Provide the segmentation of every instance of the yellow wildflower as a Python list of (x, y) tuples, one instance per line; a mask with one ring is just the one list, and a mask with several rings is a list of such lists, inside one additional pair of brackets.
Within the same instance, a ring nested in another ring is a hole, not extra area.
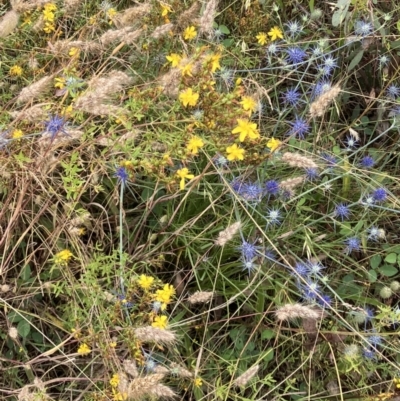
[(113, 387), (117, 387), (119, 385), (120, 381), (119, 376), (118, 374), (114, 374), (110, 380), (109, 382), (112, 388)]
[(198, 149), (203, 147), (204, 145), (204, 143), (202, 139), (196, 136), (193, 136), (189, 141), (187, 148), (192, 154), (198, 154)]
[(9, 72), (11, 76), (21, 76), (23, 74), (23, 70), (22, 67), (18, 66), (19, 65), (15, 65), (10, 68)]
[(78, 353), (78, 354), (82, 355), (86, 355), (90, 353), (91, 351), (90, 347), (86, 344), (84, 343), (80, 345), (77, 351)]
[(194, 379), (194, 386), (196, 387), (200, 387), (203, 383), (202, 379), (198, 377)]
[(273, 138), (269, 139), (266, 146), (273, 152), (281, 145), (281, 141), (277, 139)]
[(111, 20), (117, 13), (117, 11), (113, 8), (111, 8), (107, 10), (107, 15)]
[(278, 38), (283, 39), (283, 34), (280, 28), (276, 26), (275, 26), (268, 32), (268, 36), (270, 36), (272, 41), (274, 41), (278, 39)]
[(240, 103), (242, 106), (244, 110), (249, 112), (249, 115), (256, 110), (257, 106), (257, 103), (252, 97), (248, 96), (244, 96), (242, 99), (242, 101)]
[(196, 105), (199, 98), (199, 94), (198, 93), (194, 93), (191, 88), (188, 88), (188, 89), (184, 91), (179, 94), (179, 100), (186, 108), (189, 104), (189, 106), (194, 106)]
[(237, 119), (237, 121), (238, 125), (232, 131), (233, 134), (239, 134), (239, 138), (240, 142), (242, 142), (248, 137), (251, 139), (257, 139), (261, 136), (257, 130), (257, 124), (251, 122), (247, 119)]
[(57, 10), (57, 6), (53, 3), (48, 3), (44, 5), (44, 10), (47, 11), (55, 11)]
[(57, 253), (54, 257), (54, 262), (57, 264), (65, 264), (69, 262), (69, 261), (73, 256), (73, 255), (70, 250), (65, 249)]
[(80, 49), (76, 47), (71, 47), (69, 50), (69, 56), (71, 57), (75, 57), (79, 55), (80, 51)]
[(46, 21), (50, 22), (54, 22), (55, 16), (53, 12), (52, 11), (44, 10), (43, 11), (43, 20)]
[(221, 66), (219, 62), (221, 57), (221, 54), (214, 54), (208, 56), (207, 61), (211, 63), (211, 72), (213, 73), (217, 70), (221, 68)]
[[(179, 169), (176, 174), (180, 179), (180, 189), (183, 190), (185, 185), (185, 179), (189, 179), (189, 180), (194, 178), (194, 175), (189, 173), (189, 170), (186, 168), (181, 168), (183, 169)], [(168, 303), (168, 302), (161, 300), (159, 300), (160, 302), (164, 302)]]
[(265, 45), (267, 42), (267, 34), (263, 32), (260, 32), (256, 37), (257, 40), (260, 45)]
[(227, 154), (227, 158), (229, 161), (240, 160), (244, 160), (244, 156), (245, 150), (241, 148), (238, 147), (237, 144), (232, 144), (234, 145), (229, 146), (226, 148)]
[(179, 65), (179, 67), (178, 67), (181, 71), (182, 72), (182, 76), (189, 75), (187, 76), (193, 77), (192, 73), (193, 65), (192, 63), (188, 63), (184, 65)]
[(112, 342), (109, 344), (111, 348), (116, 348), (117, 344), (115, 341), (113, 342)]
[(127, 400), (128, 396), (127, 393), (121, 393), (114, 390), (116, 389), (113, 389), (113, 401), (123, 401)]
[(57, 88), (62, 89), (64, 88), (66, 83), (66, 79), (63, 77), (59, 78), (57, 77), (56, 76), (55, 81), (54, 87)]
[(145, 275), (141, 275), (138, 280), (138, 283), (141, 288), (145, 290), (149, 290), (153, 284), (154, 280), (154, 278), (150, 276)]
[(171, 62), (172, 67), (177, 67), (182, 59), (182, 58), (179, 54), (175, 53), (173, 53), (168, 56), (166, 56), (166, 59), (170, 62)]
[(166, 316), (162, 315), (163, 316), (156, 316), (153, 323), (152, 322), (152, 327), (163, 329), (165, 329), (167, 326), (167, 320), (168, 320)]
[(191, 27), (187, 27), (184, 32), (184, 39), (189, 41), (193, 39), (197, 36), (197, 32), (195, 27), (193, 26), (189, 26)]
[(55, 28), (54, 24), (53, 24), (49, 22), (45, 22), (45, 25), (43, 29), (44, 32), (50, 34), (48, 33), (55, 32)]
[(168, 15), (168, 13), (172, 11), (171, 6), (167, 4), (163, 3), (161, 5), (162, 10), (161, 15), (163, 17), (164, 17)]
[(14, 130), (12, 134), (12, 138), (15, 139), (19, 139), (23, 137), (23, 133), (22, 130), (16, 129), (18, 130)]

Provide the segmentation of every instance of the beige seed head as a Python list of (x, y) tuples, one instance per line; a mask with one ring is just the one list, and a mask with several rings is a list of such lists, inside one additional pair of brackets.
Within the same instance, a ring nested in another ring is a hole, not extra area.
[(8, 331), (8, 334), (11, 339), (14, 340), (18, 338), (18, 331), (16, 327), (11, 326)]
[(4, 38), (13, 32), (16, 28), (18, 24), (19, 20), (19, 13), (14, 10), (11, 10), (4, 14), (4, 15), (0, 21), (0, 38)]
[(189, 9), (185, 11), (180, 15), (178, 17), (176, 22), (177, 26), (181, 29), (189, 25), (194, 24), (194, 20), (198, 15), (201, 8), (201, 4), (199, 1), (195, 1)]
[(126, 373), (128, 373), (131, 377), (136, 378), (139, 376), (139, 372), (138, 372), (136, 364), (134, 360), (129, 359), (123, 361), (123, 367)]
[(12, 118), (18, 121), (22, 120), (26, 120), (32, 122), (37, 122), (42, 121), (49, 115), (42, 109), (42, 105), (38, 104), (26, 109), (19, 111), (9, 112), (12, 117)]
[(188, 370), (184, 367), (181, 366), (176, 363), (172, 363), (170, 364), (171, 372), (183, 378), (192, 378), (193, 376), (193, 374)]
[(161, 384), (157, 384), (151, 388), (149, 392), (149, 394), (158, 398), (173, 398), (177, 396), (175, 392), (165, 385)]
[(17, 103), (24, 103), (38, 98), (50, 90), (52, 86), (53, 80), (53, 75), (49, 75), (51, 76), (46, 76), (24, 88), (23, 88), (17, 98)]
[(234, 382), (235, 385), (239, 387), (244, 387), (257, 373), (259, 369), (259, 365), (256, 365), (250, 368), (237, 378)]
[(115, 25), (119, 28), (129, 27), (133, 25), (139, 23), (142, 18), (151, 12), (151, 3), (145, 3), (138, 6), (125, 9), (124, 11), (115, 15), (114, 20)]
[(163, 89), (163, 93), (167, 96), (171, 98), (177, 98), (179, 93), (179, 86), (181, 79), (181, 71), (177, 68), (173, 68), (167, 73), (163, 75), (160, 79), (160, 83)]
[(338, 84), (328, 90), (316, 99), (310, 106), (309, 114), (312, 118), (324, 116), (323, 115), (326, 111), (334, 99), (339, 95), (341, 90)]
[(282, 161), (286, 163), (290, 166), (292, 167), (309, 168), (318, 168), (318, 166), (311, 158), (304, 156), (303, 157), (300, 153), (285, 152), (282, 156)]
[(228, 241), (230, 241), (239, 230), (241, 226), (241, 222), (235, 222), (224, 230), (220, 232), (219, 233), (218, 237), (215, 241), (215, 244), (220, 246), (224, 246)]
[(298, 186), (302, 184), (305, 180), (305, 176), (298, 176), (300, 177), (291, 178), (281, 181), (280, 185), (281, 189), (291, 192)]
[(317, 320), (321, 318), (322, 312), (309, 306), (298, 304), (287, 304), (280, 307), (276, 310), (275, 315), (278, 321), (288, 321), (297, 318), (301, 318)]
[(213, 298), (214, 294), (214, 292), (206, 291), (197, 291), (188, 298), (188, 302), (192, 304), (204, 303), (208, 302)]
[(173, 24), (172, 23), (168, 23), (160, 26), (156, 28), (152, 34), (149, 36), (154, 39), (158, 39), (170, 33), (173, 28)]
[(5, 284), (4, 284), (0, 286), (0, 291), (1, 293), (5, 293), (11, 290), (10, 289), (11, 287), (9, 285)]
[(206, 5), (203, 14), (200, 18), (199, 23), (199, 33), (204, 35), (211, 36), (211, 35), (213, 31), (213, 27), (214, 19), (216, 15), (216, 8), (217, 10), (218, 1), (216, 0), (210, 0)]
[(153, 342), (161, 344), (172, 344), (176, 342), (176, 337), (175, 333), (167, 329), (160, 329), (155, 327), (149, 326), (144, 326), (146, 327), (136, 328), (134, 331), (136, 338), (141, 341)]

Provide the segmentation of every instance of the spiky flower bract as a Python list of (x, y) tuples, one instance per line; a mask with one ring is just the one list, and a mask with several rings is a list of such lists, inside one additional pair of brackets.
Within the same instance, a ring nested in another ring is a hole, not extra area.
[(355, 24), (355, 32), (356, 34), (364, 37), (370, 35), (373, 31), (373, 27), (371, 23), (370, 22), (366, 22), (362, 20), (358, 20)]
[(379, 188), (374, 191), (373, 190), (372, 197), (375, 202), (382, 202), (386, 200), (387, 198), (387, 191), (383, 188)]
[(310, 128), (310, 124), (303, 118), (299, 116), (296, 116), (294, 121), (289, 123), (292, 127), (288, 133), (288, 135), (296, 137), (300, 139), (304, 139), (309, 133)]
[(358, 237), (354, 236), (352, 237), (346, 238), (344, 242), (346, 246), (346, 250), (345, 248), (346, 253), (350, 253), (354, 251), (360, 251), (361, 243), (360, 239)]
[(286, 106), (296, 106), (298, 103), (300, 99), (301, 95), (297, 88), (288, 88), (282, 95), (281, 97), (283, 102)]
[(366, 169), (370, 169), (375, 165), (375, 161), (371, 156), (367, 155), (360, 160), (360, 164), (362, 168)]
[(66, 127), (66, 121), (64, 118), (57, 115), (50, 115), (48, 120), (44, 122), (45, 130), (44, 132), (50, 135), (50, 137), (51, 141), (55, 141), (54, 140), (59, 133), (61, 133), (65, 135), (67, 135), (67, 133), (65, 129)]
[(129, 177), (129, 175), (125, 167), (119, 167), (116, 171), (114, 175), (122, 185), (125, 185)]
[(298, 64), (302, 63), (307, 56), (306, 52), (302, 49), (299, 47), (291, 47), (286, 50), (288, 64)]
[(349, 208), (348, 205), (344, 204), (345, 203), (341, 203), (336, 205), (334, 212), (335, 217), (337, 217), (341, 219), (342, 221), (349, 218), (351, 213)]

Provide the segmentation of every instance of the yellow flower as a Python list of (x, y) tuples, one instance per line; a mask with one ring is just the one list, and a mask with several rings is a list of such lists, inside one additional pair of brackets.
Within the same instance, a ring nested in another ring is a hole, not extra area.
[(247, 135), (250, 139), (255, 139), (259, 138), (260, 134), (257, 130), (257, 125), (256, 123), (252, 123), (247, 119), (237, 119), (238, 126), (233, 129), (232, 132), (234, 134), (238, 133), (240, 142), (242, 142), (246, 139)]
[(116, 348), (117, 344), (116, 342), (112, 342), (109, 344), (111, 348)]
[(171, 6), (167, 4), (163, 3), (162, 5), (161, 3), (162, 13), (161, 11), (161, 16), (165, 17), (166, 15), (167, 17), (168, 13), (172, 11)]
[(145, 275), (141, 275), (138, 280), (138, 283), (141, 288), (145, 290), (149, 290), (152, 285), (154, 281), (154, 278), (150, 276)]
[(57, 10), (57, 6), (53, 3), (48, 3), (44, 5), (44, 10), (47, 11), (55, 11)]
[(55, 16), (53, 12), (48, 10), (43, 10), (43, 20), (46, 21), (50, 22), (54, 22)]
[(64, 88), (66, 83), (66, 79), (63, 77), (59, 78), (57, 77), (56, 76), (55, 81), (54, 87), (57, 88), (62, 89)]
[(11, 67), (9, 71), (11, 76), (21, 76), (23, 74), (23, 70), (22, 67), (18, 66), (19, 65), (15, 65)]
[(86, 229), (81, 227), (81, 228), (78, 229), (78, 236), (81, 236), (86, 234)]
[[(173, 286), (171, 285), (165, 284), (162, 290), (158, 290), (156, 291), (155, 300), (164, 304), (168, 304), (171, 302), (171, 298), (175, 295), (175, 290)], [(165, 310), (165, 307), (164, 309), (161, 310)]]
[(19, 139), (23, 137), (23, 133), (22, 130), (16, 129), (18, 130), (14, 130), (12, 134), (12, 138), (15, 139)]
[(73, 256), (73, 255), (70, 250), (65, 249), (57, 253), (54, 257), (54, 262), (57, 264), (65, 264), (69, 262), (69, 261)]
[(199, 94), (198, 93), (194, 93), (191, 88), (188, 88), (188, 89), (180, 93), (179, 98), (180, 102), (186, 107), (189, 105), (190, 106), (195, 106), (197, 103), (199, 96)]
[(195, 38), (197, 34), (196, 28), (193, 26), (189, 26), (191, 27), (187, 27), (184, 32), (184, 39), (187, 40), (191, 40)]
[(69, 50), (69, 56), (71, 57), (75, 57), (79, 55), (80, 51), (80, 49), (76, 47), (71, 47)]
[(162, 315), (163, 316), (156, 316), (153, 323), (152, 322), (152, 327), (163, 329), (165, 329), (167, 326), (167, 320), (168, 320), (166, 316)]
[(55, 31), (55, 27), (54, 24), (53, 24), (49, 22), (45, 22), (45, 25), (43, 29), (44, 32), (49, 34), (50, 33)]
[(216, 70), (221, 68), (221, 66), (219, 62), (221, 57), (221, 54), (212, 54), (214, 55), (209, 55), (207, 59), (207, 62), (211, 62), (211, 71), (213, 74)]
[(241, 148), (238, 147), (237, 144), (234, 144), (226, 148), (227, 154), (227, 158), (229, 161), (240, 160), (244, 160), (244, 156), (245, 150)]
[(120, 381), (119, 376), (118, 374), (114, 374), (110, 380), (109, 382), (112, 388), (113, 387), (117, 387), (119, 385)]
[(168, 56), (166, 56), (166, 59), (170, 62), (171, 62), (172, 67), (177, 67), (182, 59), (182, 58), (179, 54), (173, 53)]
[(203, 383), (202, 379), (198, 377), (194, 379), (194, 386), (196, 387), (200, 387)]
[(108, 8), (107, 15), (110, 19), (114, 17), (117, 13), (117, 12), (114, 8), (110, 8), (109, 10)]
[(80, 345), (77, 351), (78, 353), (78, 354), (82, 355), (86, 355), (90, 353), (91, 351), (90, 347), (86, 344), (84, 343)]
[(189, 141), (187, 148), (192, 154), (198, 154), (198, 149), (203, 147), (204, 145), (204, 143), (202, 139), (196, 136), (193, 136)]
[[(179, 169), (176, 174), (181, 179), (180, 182), (180, 189), (183, 190), (185, 185), (185, 179), (189, 179), (189, 180), (194, 178), (194, 176), (193, 174), (189, 174), (189, 170), (186, 168), (181, 168), (183, 169)], [(160, 302), (163, 302), (161, 299)]]
[(281, 141), (277, 139), (273, 138), (269, 139), (266, 146), (273, 152), (281, 145)]
[(270, 36), (272, 41), (274, 41), (278, 39), (278, 38), (283, 39), (283, 34), (280, 28), (276, 26), (275, 26), (268, 32), (268, 36)]
[(261, 45), (265, 45), (267, 42), (267, 34), (262, 32), (260, 32), (256, 37), (258, 41), (259, 44)]
[(128, 396), (127, 393), (123, 393), (117, 392), (113, 389), (113, 401), (123, 401), (127, 400)]
[(179, 67), (178, 67), (181, 71), (182, 72), (182, 76), (189, 75), (187, 76), (193, 77), (192, 73), (193, 65), (192, 63), (188, 63), (185, 65), (179, 65)]
[(249, 111), (249, 115), (256, 110), (257, 106), (257, 103), (252, 97), (248, 96), (244, 96), (242, 99), (242, 101), (240, 103), (245, 111)]

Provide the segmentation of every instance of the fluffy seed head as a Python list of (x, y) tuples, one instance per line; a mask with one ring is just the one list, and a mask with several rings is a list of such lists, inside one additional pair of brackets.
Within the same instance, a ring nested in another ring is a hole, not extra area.
[(282, 321), (287, 321), (291, 320), (295, 318), (304, 318), (317, 320), (321, 318), (322, 314), (320, 310), (311, 307), (306, 305), (296, 304), (288, 304), (278, 308), (275, 313), (277, 320)]
[(193, 377), (193, 374), (184, 367), (181, 366), (176, 363), (170, 363), (171, 373), (184, 378), (189, 378)]
[(16, 27), (17, 27), (19, 20), (19, 14), (14, 10), (12, 10), (5, 13), (0, 22), (0, 38), (4, 38), (13, 32)]
[(390, 298), (393, 294), (393, 292), (391, 288), (387, 286), (384, 286), (380, 291), (380, 293), (379, 294), (381, 298), (386, 299)]
[(18, 331), (16, 327), (11, 326), (8, 331), (8, 334), (11, 339), (14, 340), (18, 338)]
[(218, 237), (215, 241), (215, 244), (220, 246), (224, 246), (227, 242), (231, 240), (241, 227), (241, 223), (239, 222), (235, 222), (224, 230), (220, 232), (219, 231)]
[(49, 91), (52, 85), (53, 77), (52, 75), (50, 76), (46, 76), (42, 78), (36, 82), (22, 89), (17, 99), (17, 103), (24, 103), (38, 98), (42, 95)]
[(208, 36), (212, 36), (213, 30), (213, 26), (214, 20), (216, 13), (218, 2), (217, 0), (210, 0), (206, 5), (203, 14), (200, 18), (199, 23), (199, 30), (200, 34), (206, 35)]
[(250, 368), (237, 378), (234, 382), (235, 385), (239, 387), (244, 387), (257, 373), (259, 369), (259, 365), (256, 365)]
[(138, 372), (136, 364), (134, 360), (124, 360), (123, 363), (123, 367), (126, 373), (128, 373), (131, 377), (135, 378), (139, 376), (139, 372)]
[(292, 167), (309, 168), (318, 168), (318, 166), (311, 158), (304, 156), (303, 156), (299, 153), (285, 152), (282, 156), (282, 161), (283, 161), (288, 164)]
[(134, 331), (136, 338), (141, 341), (152, 342), (163, 344), (172, 344), (176, 341), (176, 337), (175, 333), (167, 329), (160, 329), (155, 327), (149, 326), (144, 326), (146, 327), (136, 328)]
[(192, 304), (203, 303), (209, 302), (213, 297), (214, 296), (214, 292), (206, 291), (198, 291), (196, 292), (188, 298), (188, 302)]
[(168, 23), (160, 26), (156, 28), (150, 36), (150, 37), (154, 39), (158, 39), (166, 35), (172, 30), (173, 26), (173, 24), (172, 23)]
[(339, 95), (341, 90), (339, 85), (337, 84), (325, 92), (316, 99), (310, 106), (309, 114), (312, 118), (324, 116), (323, 115), (326, 111), (334, 99)]

